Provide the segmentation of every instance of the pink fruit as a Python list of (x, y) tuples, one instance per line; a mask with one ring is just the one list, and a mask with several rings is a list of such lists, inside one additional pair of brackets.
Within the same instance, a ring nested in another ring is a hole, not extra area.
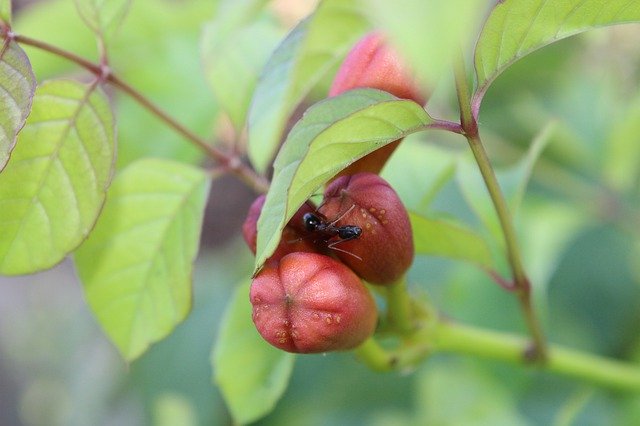
[(374, 300), (359, 278), (348, 267), (334, 259), (321, 254), (300, 252), (285, 255), (280, 261), (266, 264), (254, 279), (251, 286), (250, 299), (253, 306), (253, 320), (258, 331), (265, 340), (274, 346), (289, 352), (302, 353), (317, 353), (330, 351), (351, 349), (357, 347), (373, 333), (377, 322), (377, 310)]
[(407, 211), (396, 193), (384, 179), (373, 173), (359, 173), (352, 176), (342, 176), (335, 180), (326, 188), (323, 203), (319, 210), (328, 220), (340, 219), (335, 226), (351, 225), (360, 227), (362, 231), (360, 237), (335, 245), (340, 251), (334, 250), (336, 256), (359, 276), (370, 283), (383, 285), (392, 284), (402, 276), (413, 262), (414, 250), (411, 227)]

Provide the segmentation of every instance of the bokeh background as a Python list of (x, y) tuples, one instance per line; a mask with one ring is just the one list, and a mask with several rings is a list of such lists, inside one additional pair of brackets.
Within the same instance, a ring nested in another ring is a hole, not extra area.
[[(524, 160), (533, 144), (542, 148), (516, 218), (527, 268), (534, 281), (536, 302), (551, 341), (609, 356), (640, 361), (640, 25), (627, 25), (595, 31), (557, 43), (519, 61), (497, 80), (487, 94), (481, 113), (481, 131), (507, 193), (521, 184), (531, 165)], [(223, 425), (232, 423), (219, 392), (213, 383), (210, 355), (224, 308), (234, 288), (251, 274), (252, 258), (240, 239), (239, 228), (253, 194), (231, 177), (214, 181), (204, 223), (201, 252), (195, 267), (193, 311), (174, 333), (128, 366), (103, 334), (88, 308), (70, 260), (48, 271), (24, 277), (0, 277), (0, 425)], [(541, 424), (638, 424), (640, 400), (534, 370), (453, 355), (436, 355), (415, 371), (398, 374), (377, 374), (369, 371), (349, 353), (297, 357), (291, 385), (273, 413), (259, 423), (270, 425)], [(112, 65), (119, 75), (199, 134), (224, 144), (231, 143), (229, 124), (221, 114), (204, 76), (199, 45), (203, 25), (214, 16), (217, 1), (183, 0), (135, 0), (111, 51)], [(468, 156), (465, 139), (432, 132), (407, 138), (384, 172), (411, 209), (429, 215), (451, 216), (479, 229), (490, 205), (471, 196), (479, 181)], [(445, 313), (464, 322), (494, 329), (521, 333), (525, 332), (517, 301), (473, 266), (449, 260), (417, 257), (409, 275), (412, 292), (431, 299)], [(199, 164), (206, 162), (198, 152), (126, 97), (112, 92), (118, 123), (118, 168), (146, 155), (162, 156)], [(15, 31), (54, 44), (95, 60), (95, 41), (78, 17), (71, 0), (16, 2)], [(315, 7), (314, 0), (270, 2), (262, 17), (282, 35)], [(26, 49), (39, 81), (56, 76), (87, 79), (85, 72), (47, 53)], [(436, 83), (428, 109), (434, 116), (456, 119), (452, 80), (446, 76)], [(271, 40), (258, 40), (267, 52), (274, 48)], [(308, 101), (323, 97), (322, 86)]]

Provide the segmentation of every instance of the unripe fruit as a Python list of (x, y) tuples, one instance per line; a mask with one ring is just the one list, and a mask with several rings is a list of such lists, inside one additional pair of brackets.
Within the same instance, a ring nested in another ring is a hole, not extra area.
[(383, 285), (392, 284), (402, 276), (413, 262), (414, 250), (411, 227), (407, 211), (396, 193), (384, 179), (373, 173), (361, 173), (351, 176), (343, 176), (335, 180), (326, 188), (323, 203), (318, 211), (330, 220), (340, 219), (335, 226), (359, 226), (363, 231), (358, 238), (343, 242), (336, 246), (342, 251), (335, 251), (336, 256), (362, 278), (371, 283)]
[(253, 280), (250, 293), (250, 300), (253, 306), (253, 320), (258, 331), (267, 342), (285, 351), (297, 353), (317, 353), (330, 351), (351, 349), (357, 347), (373, 333), (377, 322), (377, 310), (374, 300), (359, 278), (347, 267), (338, 261), (325, 255), (299, 252), (286, 255), (277, 262), (268, 263)]
[[(315, 252), (320, 251), (318, 247), (314, 245), (312, 241), (305, 237), (306, 230), (304, 228), (302, 218), (305, 213), (315, 211), (315, 208), (311, 202), (306, 202), (299, 209), (283, 230), (280, 242), (270, 259), (275, 260), (279, 259), (287, 254), (300, 251)], [(256, 253), (257, 237), (257, 222), (265, 202), (265, 195), (260, 195), (251, 205), (249, 209), (245, 220), (242, 227), (242, 233), (245, 241), (254, 255)]]
[[(401, 99), (410, 99), (422, 105), (426, 102), (426, 98), (423, 94), (416, 80), (396, 52), (386, 43), (383, 35), (379, 32), (372, 32), (361, 39), (352, 49), (343, 62), (333, 82), (328, 96), (334, 96), (356, 88), (373, 88), (386, 91)], [(339, 175), (351, 175), (361, 172), (367, 172), (378, 173), (401, 141), (399, 140), (386, 145), (354, 163)]]

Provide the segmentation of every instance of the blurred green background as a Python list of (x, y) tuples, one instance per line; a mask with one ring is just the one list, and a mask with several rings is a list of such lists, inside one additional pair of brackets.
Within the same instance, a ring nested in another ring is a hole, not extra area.
[[(490, 87), (480, 114), (481, 131), (506, 193), (515, 196), (531, 163), (523, 160), (536, 137), (543, 151), (532, 170), (529, 185), (516, 216), (526, 267), (532, 278), (536, 303), (551, 341), (603, 355), (640, 360), (640, 25), (629, 25), (592, 32), (554, 44), (517, 62)], [(171, 336), (127, 366), (102, 333), (86, 305), (70, 261), (44, 273), (18, 278), (0, 277), (0, 425), (219, 425), (232, 423), (218, 390), (212, 383), (210, 354), (224, 307), (237, 283), (249, 276), (253, 260), (239, 237), (239, 227), (253, 195), (234, 180), (225, 178), (214, 182), (203, 229), (202, 248), (195, 270), (193, 311)], [(401, 374), (374, 374), (358, 363), (350, 353), (298, 357), (290, 386), (274, 412), (259, 423), (267, 425), (400, 425), (637, 424), (640, 414), (640, 398), (595, 388), (538, 371), (452, 355), (435, 355), (416, 371)], [(207, 86), (200, 59), (199, 42), (204, 24), (214, 16), (217, 2), (193, 0), (136, 0), (111, 50), (112, 65), (119, 75), (200, 135), (225, 143), (229, 127)], [(488, 223), (484, 236), (491, 239), (496, 224), (486, 199), (472, 196), (480, 180), (469, 158), (465, 140), (438, 132), (413, 136), (403, 143), (384, 172), (411, 210), (432, 216), (454, 217), (477, 229)], [(471, 265), (444, 259), (417, 257), (409, 277), (412, 292), (430, 297), (443, 312), (461, 321), (498, 330), (525, 333), (517, 301)], [(126, 97), (112, 92), (119, 125), (119, 168), (144, 155), (163, 156), (201, 164), (202, 155)], [(58, 0), (19, 5), (14, 29), (95, 60), (95, 42), (76, 14), (71, 0)], [(313, 8), (313, 1), (279, 1), (270, 4), (263, 16), (282, 34)], [(86, 78), (77, 68), (48, 54), (28, 49), (38, 81), (59, 75)], [(442, 78), (427, 109), (435, 116), (456, 119), (452, 79)], [(260, 41), (268, 51), (274, 48), (269, 39)]]

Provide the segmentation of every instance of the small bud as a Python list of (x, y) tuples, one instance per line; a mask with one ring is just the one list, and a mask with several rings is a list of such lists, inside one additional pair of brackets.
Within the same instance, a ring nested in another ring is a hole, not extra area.
[(253, 306), (253, 321), (262, 337), (272, 345), (289, 352), (300, 353), (317, 353), (331, 351), (352, 349), (359, 345), (373, 333), (377, 322), (377, 310), (374, 300), (367, 289), (356, 275), (347, 267), (338, 261), (325, 255), (299, 252), (286, 255), (277, 262), (268, 263), (253, 280), (250, 293), (250, 300)]
[[(403, 62), (397, 52), (386, 43), (383, 35), (379, 32), (372, 32), (361, 39), (351, 50), (342, 64), (331, 86), (329, 96), (334, 96), (355, 88), (373, 88), (386, 91), (401, 99), (410, 99), (421, 105), (425, 103), (426, 99), (415, 78)], [(399, 140), (384, 146), (352, 164), (339, 175), (351, 175), (361, 172), (367, 172), (378, 173), (399, 144)]]
[[(283, 230), (280, 242), (274, 253), (270, 259), (279, 259), (286, 254), (300, 251), (313, 252), (319, 251), (317, 247), (308, 239), (304, 237), (305, 231), (302, 218), (305, 213), (315, 211), (315, 206), (309, 201), (303, 204)], [(260, 195), (251, 205), (248, 211), (247, 216), (242, 226), (242, 233), (245, 241), (254, 255), (256, 253), (257, 241), (257, 222), (265, 202), (265, 195)]]
[(385, 180), (373, 173), (360, 173), (352, 176), (343, 176), (335, 180), (326, 188), (323, 203), (319, 210), (329, 220), (340, 218), (336, 226), (358, 226), (363, 231), (359, 237), (336, 245), (335, 255), (363, 279), (373, 284), (387, 285), (393, 283), (403, 275), (412, 263), (414, 251), (411, 227), (407, 211), (397, 194)]

